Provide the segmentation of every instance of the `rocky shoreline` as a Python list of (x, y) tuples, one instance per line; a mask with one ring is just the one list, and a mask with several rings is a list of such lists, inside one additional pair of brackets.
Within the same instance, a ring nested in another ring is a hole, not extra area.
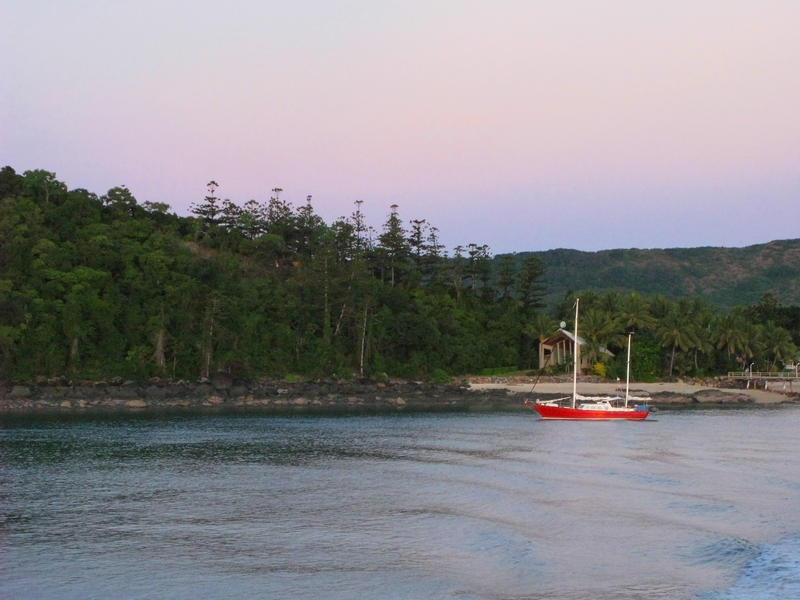
[[(719, 377), (713, 378), (684, 380), (678, 379), (645, 383), (639, 382), (630, 384), (630, 395), (650, 397), (648, 403), (657, 408), (721, 405), (728, 406), (757, 404), (762, 406), (800, 402), (800, 380), (785, 378), (754, 378), (750, 379)], [(524, 378), (512, 377), (508, 378), (472, 378), (471, 383), (472, 389), (488, 390), (497, 389), (532, 394), (534, 389), (537, 398), (572, 395), (572, 379), (561, 377)], [(579, 393), (589, 395), (625, 396), (624, 384), (594, 377), (581, 377), (578, 384)]]
[(227, 411), (281, 413), (314, 412), (326, 413), (349, 412), (507, 410), (522, 410), (521, 401), (503, 389), (476, 393), (470, 391), (467, 382), (439, 385), (408, 381), (383, 382), (374, 380), (293, 382), (265, 380), (245, 383), (234, 382), (226, 377), (216, 377), (210, 381), (187, 382), (172, 382), (154, 379), (146, 382), (73, 382), (62, 380), (32, 383), (0, 385), (0, 414), (84, 413), (95, 412), (223, 412)]
[[(323, 414), (434, 411), (527, 411), (522, 402), (530, 395), (530, 381), (498, 382), (476, 378), (448, 384), (433, 384), (411, 381), (343, 380), (322, 380), (303, 382), (264, 380), (242, 383), (221, 375), (209, 380), (191, 382), (154, 379), (144, 382), (121, 381), (76, 382), (60, 379), (23, 383), (0, 383), (0, 415), (79, 414), (98, 412), (148, 413), (161, 412), (260, 412), (273, 414), (318, 413)], [(659, 408), (702, 406), (745, 406), (759, 403), (751, 391), (720, 386), (719, 380), (705, 385), (682, 386), (656, 383), (667, 388), (632, 389), (632, 393), (649, 393), (651, 407)], [(564, 396), (568, 384), (553, 377), (540, 385), (536, 397), (546, 399)], [(799, 402), (800, 395), (796, 393), (781, 394), (767, 403)], [(587, 381), (583, 385), (613, 385)]]

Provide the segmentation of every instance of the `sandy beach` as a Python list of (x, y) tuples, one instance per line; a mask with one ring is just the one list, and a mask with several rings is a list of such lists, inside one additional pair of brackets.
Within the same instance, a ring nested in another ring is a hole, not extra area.
[[(786, 389), (786, 393), (776, 391), (766, 391), (762, 389), (738, 389), (698, 385), (678, 381), (676, 382), (641, 383), (630, 383), (631, 394), (645, 392), (650, 395), (662, 394), (662, 393), (696, 397), (712, 391), (716, 394), (729, 394), (732, 398), (743, 395), (750, 397), (756, 404), (775, 404), (789, 401), (793, 398), (786, 394), (791, 392), (800, 392), (800, 383), (796, 382), (793, 386), (788, 382), (774, 383), (775, 389)], [(532, 383), (523, 383), (511, 382), (470, 382), (470, 389), (477, 390), (507, 389), (509, 392), (529, 394), (533, 396), (537, 394), (555, 394), (570, 395), (572, 391), (572, 382), (538, 382), (534, 388)], [(624, 383), (610, 382), (605, 383), (587, 382), (578, 382), (578, 392), (585, 395), (615, 395), (624, 394)]]

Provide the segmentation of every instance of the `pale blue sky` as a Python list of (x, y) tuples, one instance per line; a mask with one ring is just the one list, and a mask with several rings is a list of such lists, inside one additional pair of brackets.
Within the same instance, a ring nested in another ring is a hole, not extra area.
[(502, 1), (199, 2), (9, 1), (0, 5), (0, 162), (21, 171), (40, 167), (54, 172), (71, 187), (84, 187), (99, 194), (125, 183), (139, 200), (166, 202), (181, 214), (204, 195), (207, 180), (217, 180), (221, 195), (237, 202), (267, 198), (271, 187), (282, 186), (285, 198), (299, 204), (311, 193), (317, 210), (327, 221), (352, 212), (354, 200), (362, 200), (370, 223), (378, 228), (395, 202), (403, 219), (426, 218), (439, 228), (446, 244), (487, 243), (495, 253), (565, 247), (592, 250), (617, 247), (738, 246), (800, 236), (800, 1)]

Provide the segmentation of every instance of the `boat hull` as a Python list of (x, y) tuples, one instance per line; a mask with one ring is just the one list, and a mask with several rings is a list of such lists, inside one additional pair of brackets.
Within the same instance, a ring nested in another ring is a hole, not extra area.
[(536, 404), (535, 409), (542, 419), (562, 420), (643, 420), (648, 416), (649, 411), (643, 408), (635, 409), (625, 409), (597, 410), (556, 406), (544, 404)]

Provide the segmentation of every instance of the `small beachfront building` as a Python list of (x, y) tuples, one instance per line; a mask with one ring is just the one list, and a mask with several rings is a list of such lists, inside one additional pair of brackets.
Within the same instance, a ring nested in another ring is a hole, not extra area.
[[(554, 335), (539, 343), (539, 364), (540, 368), (546, 366), (571, 364), (573, 360), (575, 344), (575, 335), (561, 327)], [(579, 370), (583, 371), (590, 369), (593, 365), (589, 364), (586, 352), (579, 352), (580, 358)], [(586, 342), (583, 337), (578, 336), (578, 341), (579, 347), (585, 346)], [(600, 351), (611, 357), (615, 355), (604, 347)]]

